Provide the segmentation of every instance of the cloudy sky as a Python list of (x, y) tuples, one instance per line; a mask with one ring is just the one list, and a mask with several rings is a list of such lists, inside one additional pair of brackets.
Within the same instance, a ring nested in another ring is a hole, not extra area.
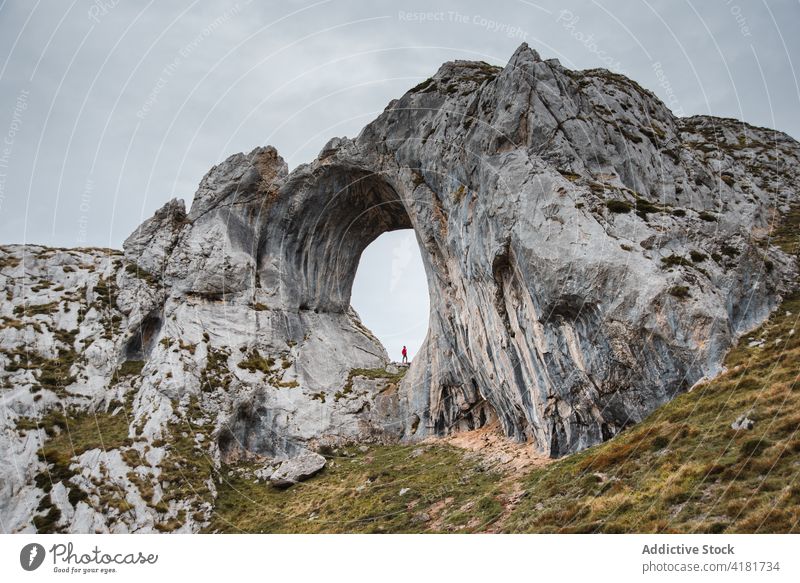
[[(0, 242), (121, 247), (121, 242), (140, 222), (173, 196), (190, 202), (197, 183), (210, 166), (236, 152), (267, 144), (274, 144), (292, 168), (313, 158), (330, 136), (355, 134), (391, 100), (433, 73), (444, 60), (475, 59), (503, 65), (522, 41), (571, 68), (605, 67), (626, 74), (656, 93), (679, 115), (710, 114), (741, 119), (800, 137), (800, 91), (798, 83), (800, 0), (760, 2), (743, 0), (555, 2), (519, 0), (433, 2), (321, 0), (315, 1), (135, 2), (131, 0), (2, 0), (0, 16)], [(396, 358), (403, 342), (415, 351), (427, 330), (427, 294), (414, 236), (403, 232), (383, 236), (364, 254), (353, 296), (354, 305)]]

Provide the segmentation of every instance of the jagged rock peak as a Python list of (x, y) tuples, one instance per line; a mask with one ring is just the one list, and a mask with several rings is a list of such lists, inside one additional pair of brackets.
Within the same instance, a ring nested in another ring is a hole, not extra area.
[(538, 52), (530, 47), (526, 42), (522, 42), (516, 50), (509, 60), (507, 66), (512, 68), (519, 67), (527, 67), (534, 63), (543, 61), (542, 60)]
[(239, 153), (231, 156), (221, 163), (214, 166), (203, 178), (195, 195), (190, 212), (190, 218), (194, 219), (204, 214), (230, 197), (229, 203), (234, 204), (251, 201), (253, 196), (268, 196), (275, 193), (288, 174), (288, 166), (273, 146), (257, 147), (248, 154)]

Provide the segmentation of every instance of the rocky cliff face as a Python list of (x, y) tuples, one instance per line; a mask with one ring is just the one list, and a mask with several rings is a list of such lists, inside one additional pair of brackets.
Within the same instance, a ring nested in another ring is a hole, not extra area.
[[(6, 292), (0, 334), (4, 458), (16, 462), (0, 471), (0, 517), (4, 532), (46, 527), (83, 531), (197, 530), (208, 518), (215, 494), (214, 477), (222, 462), (254, 458), (265, 463), (264, 476), (286, 475), (286, 467), (270, 465), (291, 458), (315, 465), (310, 451), (349, 441), (415, 440), (479, 427), (497, 419), (506, 435), (550, 456), (561, 456), (612, 437), (700, 379), (718, 373), (722, 357), (735, 339), (765, 319), (796, 276), (795, 261), (769, 242), (773, 227), (797, 205), (799, 144), (781, 133), (715, 117), (676, 118), (656, 97), (633, 82), (604, 70), (572, 71), (522, 45), (503, 69), (476, 62), (447, 63), (432, 77), (393, 102), (354, 139), (332, 139), (313, 162), (291, 171), (271, 146), (232, 156), (205, 175), (187, 214), (182, 201), (171, 201), (127, 238), (123, 252), (3, 247), (0, 280)], [(414, 228), (427, 272), (431, 309), (428, 339), (406, 375), (389, 367), (385, 350), (348, 305), (361, 251), (381, 233), (403, 227)], [(69, 419), (87, 420), (118, 438), (75, 445)]]

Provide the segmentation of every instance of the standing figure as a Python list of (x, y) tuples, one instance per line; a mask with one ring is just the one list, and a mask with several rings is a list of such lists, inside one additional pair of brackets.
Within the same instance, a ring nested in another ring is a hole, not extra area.
[(406, 346), (404, 345), (401, 352), (402, 356), (402, 363), (408, 363), (408, 355)]

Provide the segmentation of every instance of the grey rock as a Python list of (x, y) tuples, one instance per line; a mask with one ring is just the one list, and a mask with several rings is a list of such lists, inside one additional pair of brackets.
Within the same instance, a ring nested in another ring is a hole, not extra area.
[(747, 417), (746, 414), (742, 414), (731, 424), (731, 428), (736, 431), (743, 430), (752, 430), (755, 422)]
[(255, 470), (254, 474), (257, 480), (267, 482), (274, 475), (275, 471), (275, 464), (270, 464), (256, 470)]
[(281, 462), (269, 478), (272, 485), (282, 488), (288, 487), (313, 476), (323, 469), (326, 463), (325, 458), (317, 453), (306, 450), (301, 452), (294, 457)]

